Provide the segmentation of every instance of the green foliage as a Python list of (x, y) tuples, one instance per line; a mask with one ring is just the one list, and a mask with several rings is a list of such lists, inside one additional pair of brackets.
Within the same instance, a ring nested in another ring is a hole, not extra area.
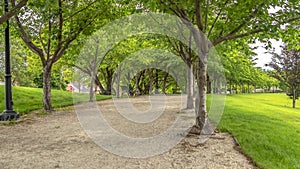
[(228, 95), (226, 98), (226, 104), (222, 119), (218, 127), (220, 130), (228, 132), (237, 138), (243, 151), (248, 155), (261, 167), (266, 169), (273, 168), (284, 168), (295, 169), (300, 168), (299, 162), (300, 156), (300, 127), (299, 123), (300, 117), (300, 109), (294, 109), (290, 108), (290, 101), (282, 94), (251, 94), (253, 95), (244, 94), (242, 95)]

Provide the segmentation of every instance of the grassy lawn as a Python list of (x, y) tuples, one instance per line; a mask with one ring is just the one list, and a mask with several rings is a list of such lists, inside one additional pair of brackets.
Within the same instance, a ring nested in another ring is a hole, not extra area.
[(298, 103), (298, 108), (296, 109), (291, 108), (292, 102), (285, 94), (242, 94), (240, 95), (230, 95), (226, 96), (226, 103), (225, 110), (218, 128), (223, 131), (227, 131), (236, 137), (241, 145), (243, 151), (248, 155), (261, 167), (267, 169), (281, 168), (284, 169), (293, 169), (300, 168), (300, 104)]
[[(22, 114), (34, 110), (42, 109), (42, 100), (43, 94), (42, 89), (37, 88), (17, 87), (13, 87), (12, 92), (13, 92), (14, 110)], [(66, 106), (71, 105), (75, 102), (76, 103), (86, 101), (88, 100), (88, 94), (76, 94), (76, 99), (73, 100), (73, 95), (71, 92), (65, 91), (56, 90), (52, 90), (51, 97), (52, 95), (52, 104), (53, 108), (58, 108)], [(0, 114), (4, 109), (4, 86), (0, 85)], [(111, 96), (109, 96), (97, 95), (96, 99), (101, 100), (111, 98)]]

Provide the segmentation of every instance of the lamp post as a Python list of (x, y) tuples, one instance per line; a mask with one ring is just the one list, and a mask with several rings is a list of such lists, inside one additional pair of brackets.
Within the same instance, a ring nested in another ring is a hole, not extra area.
[[(6, 23), (5, 34), (5, 109), (1, 115), (0, 113), (0, 121), (5, 121), (15, 119), (17, 119), (21, 116), (13, 110), (12, 91), (11, 79), (10, 60), (10, 51), (9, 32), (9, 21), (8, 19)], [(4, 5), (5, 3), (4, 9), (6, 14), (8, 11), (8, 0), (4, 0)]]

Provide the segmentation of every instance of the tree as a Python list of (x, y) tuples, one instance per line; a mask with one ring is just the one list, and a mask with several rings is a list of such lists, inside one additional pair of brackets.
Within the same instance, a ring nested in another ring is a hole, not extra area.
[[(206, 100), (206, 83), (208, 54), (213, 47), (216, 46), (225, 41), (253, 36), (252, 40), (258, 38), (262, 40), (273, 36), (277, 36), (278, 30), (280, 30), (280, 26), (288, 22), (291, 22), (300, 19), (298, 14), (299, 10), (299, 6), (298, 2), (282, 1), (267, 1), (261, 0), (253, 2), (254, 1), (243, 1), (243, 2), (231, 0), (221, 1), (216, 1), (206, 0), (207, 1), (194, 0), (187, 1), (171, 0), (167, 1), (155, 0), (144, 1), (145, 5), (151, 9), (156, 10), (158, 7), (161, 11), (170, 12), (181, 18), (183, 23), (190, 29), (194, 41), (199, 49), (196, 52), (200, 57), (197, 62), (197, 77), (199, 97), (198, 109), (196, 109), (196, 127), (201, 131), (207, 119)], [(283, 9), (269, 15), (268, 9), (275, 6), (281, 7)]]
[(292, 107), (295, 108), (296, 106), (296, 98), (297, 100), (300, 94), (300, 50), (290, 49), (289, 50), (287, 45), (286, 45), (282, 48), (282, 52), (281, 54), (273, 53), (272, 60), (269, 64), (269, 66), (275, 69), (274, 76), (275, 77), (287, 86), (289, 90), (287, 94), (292, 98), (293, 102)]
[[(43, 108), (47, 111), (51, 111), (51, 73), (53, 65), (62, 57), (70, 45), (81, 33), (90, 34), (93, 30), (95, 25), (100, 25), (101, 17), (111, 12), (112, 7), (107, 5), (111, 5), (108, 1), (98, 2), (100, 1), (80, 0), (73, 1), (53, 0), (50, 1), (46, 0), (36, 0), (30, 2), (21, 12), (22, 15), (15, 15), (15, 21), (19, 29), (20, 35), (27, 47), (34, 53), (38, 55), (42, 63), (43, 71), (43, 90), (44, 94), (43, 99)], [(11, 0), (13, 8), (17, 7), (15, 0)]]

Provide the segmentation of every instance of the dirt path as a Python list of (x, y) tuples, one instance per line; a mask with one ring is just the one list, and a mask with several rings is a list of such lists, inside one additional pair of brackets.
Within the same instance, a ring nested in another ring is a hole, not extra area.
[[(224, 168), (232, 169), (251, 168), (255, 168), (244, 156), (234, 149), (234, 142), (231, 136), (225, 133), (217, 133), (210, 139), (203, 144), (197, 144), (197, 137), (188, 137), (183, 140), (173, 148), (165, 153), (151, 157), (139, 159), (118, 156), (106, 151), (91, 140), (83, 130), (78, 120), (75, 112), (70, 108), (69, 110), (57, 111), (50, 115), (42, 116), (32, 116), (31, 120), (27, 120), (14, 126), (0, 126), (0, 138), (1, 142), (0, 153), (0, 168), (14, 169), (17, 168), (27, 169), (38, 168), (120, 168), (126, 168), (130, 169), (135, 168), (152, 168), (154, 169), (159, 168), (163, 169), (174, 168), (215, 168), (219, 169)], [(112, 100), (107, 100), (98, 103), (104, 116), (114, 129), (119, 131), (129, 136), (138, 137), (146, 137), (156, 135), (166, 128), (175, 118), (177, 114), (175, 107), (179, 105), (175, 102), (171, 102), (159, 119), (147, 124), (138, 124), (126, 122), (123, 117), (116, 113)], [(145, 110), (150, 106), (145, 98), (133, 98), (134, 106), (139, 110)], [(178, 98), (173, 96), (168, 98), (171, 101)]]

